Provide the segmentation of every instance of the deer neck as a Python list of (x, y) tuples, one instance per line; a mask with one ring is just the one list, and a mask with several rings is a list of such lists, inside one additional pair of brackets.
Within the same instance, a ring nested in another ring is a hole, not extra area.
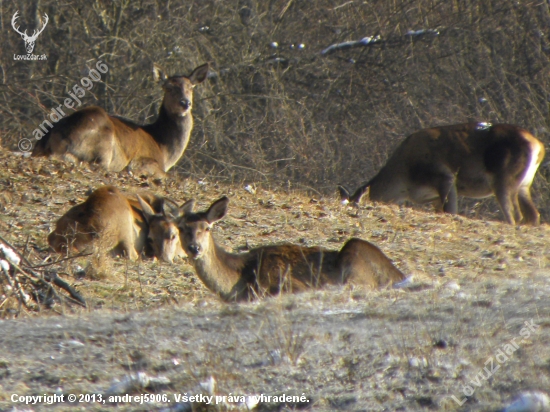
[(221, 247), (215, 243), (214, 239), (210, 236), (209, 243), (208, 252), (201, 257), (192, 261), (198, 276), (208, 289), (217, 294), (225, 300), (237, 300), (243, 298), (247, 290), (247, 284), (246, 279), (242, 276), (242, 272), (249, 255), (248, 253), (240, 254), (233, 254), (226, 251)]
[(163, 105), (160, 110), (157, 120), (153, 123), (144, 127), (145, 131), (152, 136), (159, 146), (162, 152), (164, 160), (164, 171), (168, 170), (179, 160), (186, 148), (188, 143), (191, 131), (193, 127), (193, 117), (189, 111), (184, 117), (178, 117), (172, 116), (168, 113)]
[(406, 180), (404, 178), (404, 171), (399, 168), (399, 166), (393, 166), (393, 167), (386, 165), (380, 170), (378, 174), (371, 179), (368, 183), (369, 189), (369, 199), (372, 201), (380, 201), (384, 202), (399, 201), (408, 197), (408, 189)]

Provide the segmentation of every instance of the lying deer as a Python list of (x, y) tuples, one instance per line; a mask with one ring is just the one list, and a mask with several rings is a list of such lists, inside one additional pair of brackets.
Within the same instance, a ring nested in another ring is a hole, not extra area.
[[(125, 196), (116, 188), (112, 186), (104, 186), (94, 191), (86, 201), (73, 207), (57, 221), (55, 230), (48, 236), (48, 243), (57, 253), (65, 253), (71, 251), (81, 252), (94, 245), (98, 245), (106, 250), (110, 251), (112, 255), (123, 254), (133, 260), (137, 259), (146, 246), (149, 239), (155, 256), (162, 260), (170, 262), (177, 256), (183, 256), (177, 227), (168, 214), (164, 210), (165, 206), (164, 199), (150, 195), (143, 195), (147, 200), (136, 194), (137, 200)], [(154, 209), (163, 211), (157, 213)]]
[(208, 63), (198, 67), (188, 76), (179, 76), (167, 77), (156, 65), (154, 69), (155, 80), (163, 82), (164, 97), (158, 118), (154, 123), (142, 126), (125, 119), (108, 115), (106, 111), (99, 107), (84, 108), (61, 120), (37, 142), (32, 152), (32, 156), (53, 156), (72, 161), (85, 161), (97, 163), (109, 171), (118, 172), (127, 167), (140, 173), (162, 176), (181, 158), (187, 146), (193, 125), (193, 118), (191, 113), (194, 87), (206, 79), (208, 72)]
[(545, 155), (544, 145), (527, 131), (514, 125), (502, 124), (471, 123), (425, 129), (408, 136), (398, 147), (378, 174), (351, 194), (341, 185), (339, 189), (342, 200), (358, 203), (368, 188), (370, 201), (397, 202), (408, 200), (418, 203), (433, 202), (436, 207), (446, 212), (456, 214), (458, 209), (457, 201), (458, 195), (474, 198), (482, 198), (495, 194), (507, 222), (513, 224), (522, 222), (534, 225), (539, 224), (540, 215), (531, 198), (530, 190), (535, 174)]
[(199, 277), (206, 287), (226, 301), (251, 299), (257, 296), (272, 295), (282, 292), (299, 292), (307, 289), (348, 283), (363, 286), (378, 287), (404, 281), (405, 277), (377, 247), (367, 241), (353, 238), (347, 241), (340, 251), (332, 251), (317, 247), (305, 247), (289, 244), (262, 246), (241, 254), (233, 254), (226, 251), (216, 243), (211, 232), (212, 225), (226, 215), (229, 200), (226, 196), (209, 205), (208, 210), (196, 213), (192, 211), (194, 203), (191, 199), (180, 208), (181, 215), (177, 222), (180, 232), (181, 243)]

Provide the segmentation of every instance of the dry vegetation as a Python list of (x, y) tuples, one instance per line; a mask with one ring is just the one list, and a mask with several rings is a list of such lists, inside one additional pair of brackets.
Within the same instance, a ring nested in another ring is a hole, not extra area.
[[(56, 219), (100, 184), (114, 184), (128, 192), (150, 190), (182, 202), (192, 197), (203, 207), (224, 193), (231, 198), (229, 214), (214, 231), (221, 244), (234, 251), (281, 241), (338, 248), (352, 235), (374, 242), (405, 272), (415, 276), (417, 287), (407, 291), (367, 291), (342, 288), (237, 305), (223, 304), (202, 286), (185, 260), (173, 265), (150, 261), (105, 260), (92, 255), (48, 266), (79, 290), (88, 302), (88, 309), (59, 305), (35, 315), (9, 299), (0, 309), (2, 317), (18, 319), (0, 321), (0, 411), (12, 411), (11, 394), (76, 393), (106, 393), (114, 381), (138, 372), (169, 378), (169, 383), (126, 389), (132, 393), (196, 393), (211, 375), (218, 381), (218, 394), (306, 393), (311, 410), (454, 410), (497, 411), (521, 390), (548, 390), (550, 382), (549, 226), (533, 228), (504, 225), (495, 200), (462, 202), (462, 216), (434, 215), (428, 209), (368, 204), (357, 209), (340, 206), (335, 193), (336, 183), (358, 184), (374, 174), (404, 135), (423, 127), (474, 120), (513, 123), (526, 127), (548, 144), (549, 46), (545, 31), (550, 22), (548, 2), (508, 1), (348, 1), (258, 0), (167, 2), (133, 1), (41, 2), (0, 5), (0, 26), (5, 37), (0, 56), (0, 233), (37, 265), (51, 261), (45, 240)], [(195, 126), (189, 149), (164, 183), (52, 161), (25, 158), (11, 152), (21, 137), (28, 137), (52, 107), (60, 105), (70, 89), (100, 58), (109, 64), (109, 75), (88, 94), (83, 104), (98, 104), (113, 113), (144, 122), (154, 119), (162, 91), (152, 82), (151, 65), (157, 61), (171, 73), (188, 71), (202, 62), (211, 62), (213, 76), (195, 92)], [(524, 321), (533, 319), (540, 327), (493, 376), (482, 384), (461, 408), (448, 397), (463, 398), (462, 386), (470, 382), (499, 347), (518, 335)], [(50, 15), (49, 25), (37, 40), (35, 53), (48, 55), (47, 62), (12, 61), (12, 53), (23, 53), (23, 43), (8, 23), (17, 8), (28, 26), (40, 12)], [(550, 221), (547, 168), (543, 167), (535, 182), (534, 194), (544, 222)], [(321, 54), (329, 45), (379, 35), (381, 40), (371, 45)], [(114, 410), (114, 405), (64, 405), (59, 410)], [(167, 405), (119, 405), (118, 410), (163, 410)], [(434, 29), (437, 33), (407, 35), (409, 30)], [(262, 405), (259, 410), (276, 410), (275, 405)], [(302, 405), (279, 405), (292, 410)]]
[[(311, 197), (295, 190), (259, 190), (253, 195), (242, 186), (174, 177), (159, 185), (123, 174), (114, 175), (46, 160), (24, 159), (5, 151), (0, 156), (3, 198), (0, 230), (36, 264), (48, 259), (46, 237), (55, 219), (71, 205), (84, 199), (87, 189), (111, 181), (131, 192), (148, 189), (183, 201), (193, 195), (203, 207), (224, 193), (231, 197), (230, 215), (218, 224), (215, 235), (226, 248), (237, 251), (262, 244), (283, 241), (339, 248), (350, 235), (370, 240), (380, 246), (404, 272), (416, 276), (416, 287), (411, 291), (363, 291), (346, 288), (264, 300), (257, 304), (225, 305), (200, 284), (186, 261), (171, 265), (146, 260), (136, 263), (119, 260), (98, 261), (85, 257), (53, 266), (60, 276), (78, 289), (88, 301), (88, 310), (58, 305), (52, 310), (64, 313), (65, 317), (51, 317), (52, 309), (40, 317), (0, 323), (1, 381), (0, 404), (9, 409), (11, 393), (108, 393), (114, 382), (141, 371), (152, 377), (168, 377), (169, 384), (124, 388), (125, 393), (206, 393), (198, 384), (213, 376), (218, 383), (217, 394), (256, 394), (307, 393), (312, 410), (460, 410), (449, 397), (461, 398), (462, 389), (499, 347), (518, 335), (523, 321), (533, 319), (541, 328), (471, 397), (462, 410), (494, 410), (522, 390), (548, 388), (550, 356), (548, 345), (550, 321), (547, 224), (537, 228), (519, 227), (458, 216), (438, 215), (393, 205), (368, 205), (359, 209), (341, 207), (335, 197)], [(120, 410), (162, 410), (167, 404), (145, 406), (119, 405)], [(3, 317), (21, 316), (20, 307), (5, 305)], [(64, 404), (58, 410), (75, 410), (76, 406)], [(275, 410), (275, 405), (264, 405), (258, 410)]]
[[(326, 194), (334, 192), (337, 182), (354, 186), (372, 176), (403, 137), (424, 127), (470, 121), (506, 122), (528, 128), (545, 143), (549, 141), (548, 100), (550, 93), (550, 47), (546, 31), (550, 21), (548, 2), (490, 0), (486, 1), (381, 0), (373, 1), (237, 0), (224, 2), (216, 0), (176, 3), (152, 0), (132, 1), (55, 2), (43, 0), (30, 3), (16, 3), (2, 9), (0, 24), (6, 34), (1, 53), (0, 132), (5, 146), (14, 148), (21, 137), (28, 137), (53, 107), (63, 102), (70, 90), (101, 58), (110, 68), (104, 83), (97, 84), (84, 98), (84, 104), (100, 104), (110, 112), (143, 122), (151, 121), (157, 113), (161, 89), (152, 81), (152, 63), (160, 64), (170, 73), (188, 72), (201, 63), (211, 62), (213, 78), (196, 90), (195, 113), (196, 123), (190, 147), (177, 169), (184, 174), (234, 182), (251, 181), (274, 185), (290, 185)], [(11, 16), (18, 7), (21, 12), (20, 22), (31, 26), (42, 12), (50, 16), (48, 27), (38, 38), (35, 53), (48, 55), (48, 62), (13, 61), (12, 53), (24, 53), (22, 40), (10, 27)], [(536, 199), (545, 220), (550, 219), (550, 203), (546, 168), (535, 182)], [(328, 45), (370, 37), (380, 36), (380, 41), (367, 46), (320, 54)], [(495, 202), (467, 203), (466, 208), (476, 206), (484, 212), (497, 208)], [(410, 34), (423, 29), (425, 34)]]

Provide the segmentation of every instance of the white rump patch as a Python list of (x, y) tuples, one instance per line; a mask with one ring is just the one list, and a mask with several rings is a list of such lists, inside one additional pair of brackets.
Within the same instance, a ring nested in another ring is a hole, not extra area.
[(541, 149), (540, 145), (537, 141), (533, 141), (530, 139), (528, 139), (532, 149), (529, 164), (526, 169), (524, 176), (519, 186), (528, 187), (532, 184), (535, 175), (540, 163), (538, 161), (539, 156)]

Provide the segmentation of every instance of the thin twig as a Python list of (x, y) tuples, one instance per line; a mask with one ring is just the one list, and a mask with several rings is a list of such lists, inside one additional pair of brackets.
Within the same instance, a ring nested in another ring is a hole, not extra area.
[(261, 175), (265, 178), (267, 179), (268, 178), (267, 174), (255, 169), (249, 167), (237, 165), (225, 162), (221, 160), (215, 158), (202, 151), (198, 151), (200, 154), (211, 159), (212, 160), (225, 166), (231, 167), (238, 168), (255, 172)]
[[(36, 279), (42, 284), (50, 288), (51, 293), (59, 300), (61, 300), (61, 298), (53, 287), (52, 283), (33, 271), (33, 267), (31, 263), (19, 253), (14, 246), (0, 235), (0, 241), (4, 242), (8, 246), (14, 251), (28, 267), (28, 269), (24, 270), (18, 265), (12, 262), (9, 263), (13, 267), (20, 273), (32, 281), (32, 278)], [(49, 276), (53, 284), (68, 292), (72, 300), (84, 307), (86, 307), (86, 302), (79, 293), (66, 282), (59, 278), (56, 273), (50, 273)], [(38, 266), (41, 267), (51, 265), (49, 264)], [(70, 259), (68, 257), (62, 260)], [(26, 302), (24, 302), (24, 303), (26, 307)]]
[[(55, 273), (50, 273), (48, 276), (50, 281), (53, 281), (53, 284), (63, 289), (69, 293), (70, 298), (73, 302), (78, 304), (83, 307), (87, 307), (86, 303), (84, 299), (78, 291), (77, 291)], [(66, 299), (70, 299), (67, 296)]]
[(43, 264), (34, 266), (28, 266), (32, 269), (37, 269), (54, 265), (68, 260), (75, 259), (81, 257), (89, 256), (93, 254), (92, 252), (88, 253), (83, 252), (79, 254), (63, 258), (50, 263)]
[(7, 246), (9, 246), (21, 259), (23, 261), (30, 266), (31, 266), (30, 262), (23, 256), (20, 254), (14, 246), (0, 235), (0, 241), (4, 242)]

